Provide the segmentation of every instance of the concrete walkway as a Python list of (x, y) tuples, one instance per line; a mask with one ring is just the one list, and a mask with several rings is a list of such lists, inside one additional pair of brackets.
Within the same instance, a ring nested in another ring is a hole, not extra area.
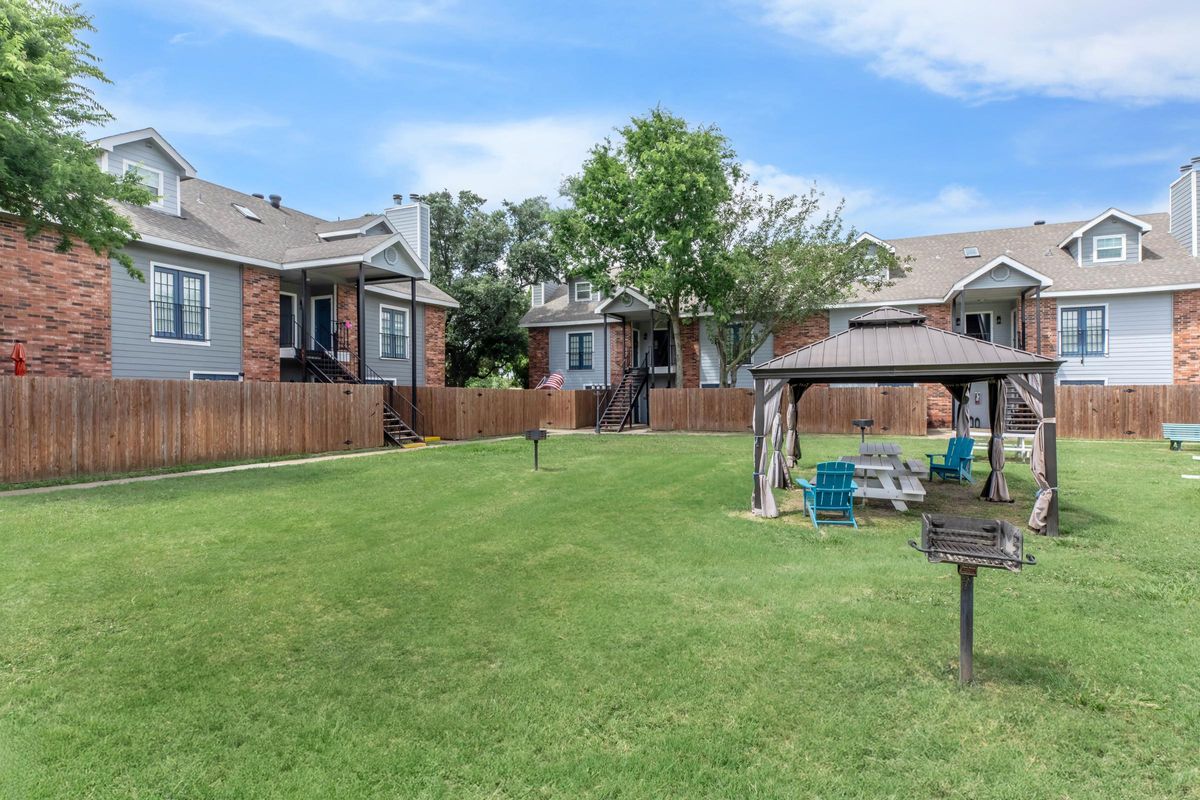
[(378, 456), (392, 454), (417, 452), (466, 442), (445, 442), (431, 447), (407, 448), (394, 448), (270, 461), (220, 467), (96, 481), (19, 489), (0, 492), (0, 498), (17, 496), (41, 494), (71, 490), (90, 489), (143, 482), (206, 475), (309, 464), (330, 461)]

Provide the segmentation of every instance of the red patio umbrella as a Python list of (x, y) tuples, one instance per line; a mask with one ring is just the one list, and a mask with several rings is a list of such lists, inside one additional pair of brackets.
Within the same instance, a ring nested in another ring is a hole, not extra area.
[(17, 376), (27, 375), (26, 351), (23, 343), (18, 341), (14, 344), (10, 358), (13, 362), (14, 374)]

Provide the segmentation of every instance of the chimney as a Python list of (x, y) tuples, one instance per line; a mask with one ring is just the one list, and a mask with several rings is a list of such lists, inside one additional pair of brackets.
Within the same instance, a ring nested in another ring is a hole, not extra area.
[(1198, 170), (1200, 170), (1200, 156), (1190, 158), (1190, 162), (1179, 167), (1180, 174), (1170, 186), (1169, 195), (1169, 233), (1194, 257), (1198, 256), (1200, 247), (1200, 231), (1197, 230), (1200, 211), (1197, 200), (1198, 182)]
[(429, 206), (420, 201), (420, 196), (412, 193), (413, 203), (401, 204), (402, 195), (396, 195), (397, 206), (386, 210), (385, 214), (417, 254), (424, 264), (428, 265), (430, 257), (430, 211)]
[(270, 204), (275, 208), (280, 208), (282, 199), (280, 195), (276, 194), (270, 194), (269, 197)]
[(265, 198), (264, 194), (260, 193), (252, 193), (251, 197), (254, 197), (258, 199), (265, 199)]
[(403, 193), (394, 193), (392, 197), (394, 204), (398, 206), (403, 205), (404, 201)]

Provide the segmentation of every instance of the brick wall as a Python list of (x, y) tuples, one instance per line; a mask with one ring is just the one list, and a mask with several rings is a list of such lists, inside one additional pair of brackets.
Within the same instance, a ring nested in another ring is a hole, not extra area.
[(609, 369), (610, 375), (609, 381), (615, 385), (621, 381), (625, 364), (632, 361), (633, 355), (631, 351), (632, 336), (627, 327), (619, 323), (608, 324)]
[[(335, 291), (335, 320), (339, 342), (339, 347), (357, 352), (359, 328), (359, 321), (357, 317), (357, 287), (349, 284), (337, 284)], [(351, 326), (348, 330), (343, 323), (351, 322)]]
[(425, 386), (445, 386), (445, 341), (446, 309), (440, 306), (424, 305)]
[[(940, 384), (922, 384), (927, 396), (927, 427), (946, 429), (953, 427), (953, 401), (949, 392)], [(927, 317), (926, 326), (953, 332), (952, 308), (949, 304), (920, 306), (918, 311)]]
[[(1040, 302), (1042, 311), (1041, 356), (1056, 357), (1058, 344), (1057, 329), (1057, 305), (1054, 299), (1042, 298)], [(1031, 297), (1026, 300), (1024, 320), (1027, 339), (1026, 346), (1027, 351), (1037, 353), (1038, 334), (1037, 329), (1037, 301)]]
[(1173, 312), (1174, 326), (1173, 350), (1174, 354), (1174, 382), (1178, 384), (1200, 382), (1200, 290), (1174, 292)]
[(816, 313), (800, 323), (788, 323), (780, 327), (774, 337), (773, 356), (779, 356), (828, 337), (830, 333), (829, 313), (825, 311)]
[(32, 241), (26, 240), (23, 224), (9, 218), (0, 219), (0, 374), (12, 374), (12, 361), (8, 358), (15, 340), (25, 341), (29, 374), (56, 377), (111, 377), (111, 269), (124, 269), (79, 243), (68, 253), (56, 253), (57, 237), (45, 233)]
[(280, 278), (277, 272), (247, 266), (242, 269), (242, 317), (243, 341), (242, 368), (245, 380), (276, 381), (280, 380), (279, 334), (280, 330), (279, 307)]
[(691, 320), (683, 323), (681, 327), (682, 357), (682, 388), (700, 388), (700, 323), (696, 320)]
[(528, 388), (533, 388), (543, 378), (549, 374), (549, 328), (529, 328), (528, 371)]

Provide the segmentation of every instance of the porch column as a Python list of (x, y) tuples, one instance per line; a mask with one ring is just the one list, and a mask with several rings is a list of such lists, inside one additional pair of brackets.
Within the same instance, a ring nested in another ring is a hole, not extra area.
[(1035, 324), (1036, 349), (1035, 351), (1037, 355), (1042, 355), (1042, 313), (1041, 288), (1039, 284), (1035, 291), (1035, 313), (1036, 317)]
[(1019, 349), (1023, 350), (1027, 350), (1026, 302), (1028, 290), (1024, 288), (1020, 293), (1019, 297), (1020, 311), (1019, 309), (1020, 320)]
[(295, 344), (299, 349), (301, 365), (304, 372), (304, 382), (308, 381), (306, 366), (308, 336), (307, 325), (308, 318), (309, 292), (308, 270), (304, 268), (301, 272), (301, 286), (299, 316), (299, 341)]
[(416, 393), (417, 382), (416, 349), (417, 344), (416, 337), (416, 315), (415, 311), (416, 277), (410, 277), (410, 308), (409, 312), (410, 346), (410, 364), (411, 370), (410, 401), (413, 411), (414, 425), (416, 421), (417, 398)]
[(649, 383), (647, 391), (647, 424), (649, 424), (651, 417), (650, 404), (650, 400), (655, 381), (655, 324), (656, 320), (654, 308), (651, 308), (650, 314), (649, 355), (649, 375), (648, 379)]
[[(1045, 476), (1051, 492), (1049, 509), (1047, 515), (1046, 536), (1059, 536), (1059, 501), (1056, 442), (1056, 418), (1055, 373), (1043, 373), (1041, 379)], [(1039, 345), (1041, 336), (1039, 327)]]
[(356, 307), (358, 335), (357, 339), (358, 361), (359, 366), (358, 370), (360, 379), (365, 382), (367, 373), (366, 350), (366, 337), (364, 323), (366, 317), (365, 304), (365, 264), (361, 261), (358, 266), (357, 283), (357, 309)]

